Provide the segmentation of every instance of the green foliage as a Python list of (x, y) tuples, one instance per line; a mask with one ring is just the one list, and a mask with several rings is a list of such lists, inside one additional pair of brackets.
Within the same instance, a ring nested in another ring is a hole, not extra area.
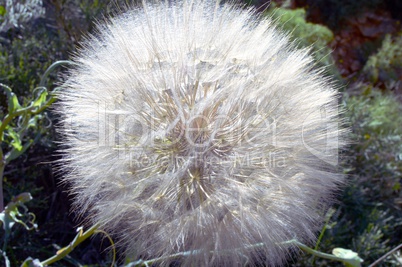
[[(36, 214), (39, 227), (38, 231), (27, 233), (25, 229), (18, 224), (14, 226), (9, 239), (6, 252), (12, 266), (19, 266), (29, 255), (44, 259), (50, 256), (56, 251), (57, 243), (63, 243), (71, 240), (74, 235), (75, 226), (68, 214), (69, 209), (67, 199), (62, 187), (58, 187), (50, 163), (56, 160), (55, 128), (51, 126), (58, 121), (51, 112), (38, 112), (22, 119), (19, 115), (12, 118), (7, 128), (4, 132), (1, 148), (5, 155), (9, 155), (9, 164), (5, 167), (3, 180), (4, 188), (4, 198), (9, 204), (12, 196), (28, 191), (33, 195), (34, 199), (28, 203), (29, 210)], [(55, 72), (49, 74), (49, 80), (43, 80), (42, 88), (35, 88), (40, 82), (40, 77), (51, 64), (58, 60), (68, 58), (74, 47), (81, 38), (82, 34), (89, 31), (94, 25), (93, 21), (104, 12), (112, 12), (112, 8), (115, 4), (105, 0), (93, 1), (66, 1), (48, 1), (46, 5), (46, 16), (29, 21), (19, 28), (12, 27), (6, 32), (0, 32), (0, 83), (8, 86), (10, 92), (7, 96), (5, 86), (1, 87), (0, 102), (0, 119), (5, 118), (9, 112), (30, 106), (37, 107), (38, 103), (49, 99), (50, 95), (43, 87), (51, 88), (51, 82), (57, 77)], [(109, 258), (105, 262), (98, 254), (102, 249), (100, 238), (96, 238), (91, 241), (86, 242), (83, 249), (74, 252), (61, 263), (57, 263), (53, 266), (78, 266), (85, 257), (87, 262), (107, 265)], [(12, 154), (19, 157), (12, 161)], [(97, 253), (95, 260), (93, 254)], [(36, 142), (35, 146), (29, 145)]]
[[(349, 164), (353, 169), (349, 172), (351, 183), (346, 189), (339, 209), (342, 213), (337, 219), (338, 223), (332, 232), (332, 242), (338, 242), (342, 244), (353, 242), (351, 247), (370, 263), (400, 243), (397, 237), (402, 235), (401, 221), (401, 210), (397, 208), (398, 202), (402, 195), (401, 187), (402, 177), (402, 119), (400, 115), (402, 111), (402, 104), (394, 96), (381, 93), (369, 87), (360, 95), (345, 97), (348, 117), (350, 121), (354, 144), (348, 152)], [(350, 238), (350, 233), (354, 233), (352, 240)]]
[[(45, 71), (58, 57), (62, 57), (63, 52), (63, 48), (66, 49), (65, 45), (60, 44), (54, 33), (48, 32), (43, 28), (39, 27), (34, 32), (35, 34), (28, 33), (22, 37), (16, 37), (7, 42), (0, 42), (0, 66), (8, 66), (0, 68), (0, 82), (4, 83), (13, 88), (14, 92), (21, 97), (32, 94), (32, 89), (39, 83), (39, 79)], [(47, 43), (43, 41), (47, 39)], [(27, 88), (31, 88), (31, 90), (27, 90)]]
[(390, 249), (387, 243), (390, 241), (386, 238), (385, 234), (389, 234), (390, 229), (387, 224), (388, 222), (392, 223), (393, 217), (388, 216), (387, 212), (382, 212), (378, 210), (374, 209), (368, 217), (369, 218), (369, 222), (363, 232), (359, 233), (359, 235), (352, 240), (352, 248), (370, 262), (374, 261), (379, 256), (383, 255)]
[(4, 16), (6, 14), (6, 10), (4, 6), (0, 6), (0, 16)]
[(279, 24), (287, 31), (291, 32), (292, 36), (296, 37), (302, 47), (307, 47), (311, 45), (318, 49), (326, 46), (334, 37), (332, 32), (326, 27), (322, 25), (316, 24), (311, 23), (306, 21), (306, 14), (305, 10), (300, 8), (292, 10), (283, 8), (277, 8), (272, 8), (268, 11), (270, 15), (272, 15), (274, 19), (278, 20)]
[(402, 156), (402, 118), (400, 115), (402, 111), (402, 104), (392, 96), (383, 94), (374, 91), (368, 95), (354, 96), (346, 99), (348, 111), (348, 117), (350, 118), (354, 137), (357, 143), (353, 146), (354, 173), (359, 175), (359, 179), (368, 190), (365, 194), (371, 196), (372, 200), (391, 203), (396, 198), (402, 196), (401, 192)]
[[(352, 128), (353, 137), (356, 143), (352, 147), (350, 151), (350, 164), (355, 168), (351, 172), (353, 185), (346, 190), (344, 199), (345, 207), (350, 213), (350, 219), (356, 233), (362, 235), (354, 239), (357, 243), (364, 244), (367, 257), (374, 259), (391, 246), (395, 246), (400, 240), (394, 237), (402, 234), (402, 230), (400, 226), (401, 211), (397, 208), (398, 201), (402, 196), (401, 186), (402, 178), (402, 119), (400, 115), (402, 111), (402, 104), (391, 95), (383, 94), (376, 91), (366, 90), (364, 95), (352, 96), (345, 99)], [(365, 250), (356, 245), (357, 251)], [(391, 239), (387, 247), (386, 239)]]
[[(2, 241), (3, 245), (1, 251), (6, 266), (10, 266), (10, 262), (6, 251), (8, 241), (11, 235), (11, 229), (15, 223), (19, 223), (29, 230), (36, 228), (36, 224), (34, 224), (35, 215), (29, 212), (24, 203), (32, 199), (30, 193), (24, 193), (20, 194), (8, 203), (3, 211), (3, 177), (5, 166), (26, 152), (26, 150), (35, 142), (26, 134), (33, 128), (38, 140), (42, 132), (39, 129), (39, 121), (42, 119), (44, 110), (50, 106), (55, 100), (54, 91), (49, 93), (47, 89), (44, 85), (46, 79), (54, 68), (67, 62), (60, 61), (52, 64), (43, 76), (39, 85), (34, 91), (36, 93), (29, 104), (23, 105), (20, 104), (17, 96), (10, 87), (0, 83), (0, 86), (7, 97), (7, 110), (0, 124), (0, 140), (1, 144), (0, 151), (0, 208), (1, 212), (0, 217), (3, 227), (5, 233)], [(34, 218), (27, 220), (33, 225), (30, 227), (20, 219), (25, 215)], [(20, 212), (21, 207), (24, 212)]]
[[(402, 104), (392, 95), (383, 93), (369, 86), (362, 89), (362, 93), (355, 95), (344, 94), (344, 103), (347, 110), (346, 116), (350, 121), (352, 140), (351, 148), (344, 152), (347, 167), (348, 183), (342, 195), (341, 202), (336, 206), (336, 210), (324, 230), (326, 230), (320, 243), (316, 248), (324, 252), (329, 252), (335, 247), (342, 247), (351, 249), (364, 259), (364, 264), (370, 264), (397, 246), (402, 241), (397, 237), (402, 236), (402, 212), (397, 206), (402, 196), (401, 188), (402, 176), (402, 119), (400, 115), (402, 111)], [(295, 266), (339, 266), (320, 258), (313, 260), (310, 255), (299, 258)], [(399, 266), (396, 260), (392, 260), (390, 255), (377, 266)]]
[(28, 267), (33, 266), (38, 267), (47, 266), (56, 262), (62, 259), (68, 255), (74, 248), (87, 239), (97, 232), (98, 225), (95, 225), (91, 227), (91, 228), (84, 232), (81, 226), (77, 229), (77, 233), (78, 232), (73, 241), (70, 242), (69, 245), (65, 247), (58, 250), (54, 256), (41, 262), (38, 259), (34, 259), (30, 257), (25, 260), (22, 264), (21, 267)]
[(397, 86), (402, 88), (401, 82), (402, 74), (402, 34), (399, 35), (393, 38), (388, 33), (384, 39), (381, 47), (375, 55), (370, 56), (363, 70), (364, 73), (373, 84), (379, 84), (383, 85), (387, 88), (391, 88)]
[(32, 19), (40, 17), (44, 15), (44, 9), (42, 6), (42, 0), (21, 0), (17, 1), (11, 0), (3, 0), (2, 3), (3, 4), (0, 8), (0, 32), (6, 31), (14, 27), (22, 27)]
[(306, 21), (306, 13), (304, 9), (296, 9), (292, 10), (278, 7), (271, 6), (271, 8), (267, 10), (267, 15), (271, 16), (285, 31), (289, 32), (291, 37), (300, 48), (310, 48), (315, 60), (317, 60), (319, 67), (325, 67), (328, 75), (335, 77), (338, 81), (342, 80), (338, 70), (336, 69), (334, 60), (331, 55), (331, 50), (327, 45), (333, 40), (334, 36), (330, 29), (322, 25), (310, 23)]
[(5, 208), (0, 214), (0, 221), (2, 225), (4, 232), (2, 243), (2, 247), (0, 251), (4, 259), (5, 266), (10, 266), (10, 262), (7, 256), (6, 251), (8, 241), (11, 235), (11, 230), (16, 223), (22, 225), (26, 230), (30, 230), (37, 229), (37, 225), (35, 221), (36, 216), (32, 213), (28, 212), (28, 208), (23, 204), (33, 199), (29, 193), (22, 193), (14, 198)]

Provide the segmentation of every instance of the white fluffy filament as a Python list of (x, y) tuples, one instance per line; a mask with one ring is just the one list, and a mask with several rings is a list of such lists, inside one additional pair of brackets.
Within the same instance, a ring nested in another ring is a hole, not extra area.
[[(78, 66), (71, 70), (65, 82), (58, 110), (63, 116), (62, 131), (65, 137), (64, 164), (70, 173), (65, 178), (71, 185), (77, 209), (116, 237), (130, 259), (149, 259), (186, 251), (200, 251), (178, 261), (185, 266), (242, 266), (247, 258), (250, 264), (281, 265), (290, 249), (280, 244), (294, 238), (306, 242), (313, 242), (321, 218), (322, 210), (331, 199), (331, 192), (344, 180), (337, 170), (338, 149), (344, 145), (343, 134), (338, 127), (337, 90), (313, 68), (312, 57), (304, 50), (299, 50), (289, 43), (287, 36), (279, 32), (268, 18), (259, 18), (253, 10), (245, 10), (233, 4), (221, 4), (210, 1), (186, 1), (163, 1), (158, 4), (144, 3), (142, 9), (132, 9), (98, 27), (98, 34), (84, 42), (74, 59)], [(167, 267), (173, 260), (167, 257), (161, 264)], [(254, 249), (256, 243), (265, 244)]]

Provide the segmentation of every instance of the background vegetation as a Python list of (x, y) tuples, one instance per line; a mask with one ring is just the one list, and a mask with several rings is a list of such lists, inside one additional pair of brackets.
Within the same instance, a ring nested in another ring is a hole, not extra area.
[[(343, 96), (341, 101), (346, 110), (347, 121), (351, 128), (352, 142), (350, 149), (342, 152), (345, 159), (344, 171), (348, 176), (349, 182), (340, 194), (339, 201), (328, 214), (328, 221), (321, 242), (316, 246), (319, 250), (328, 253), (335, 247), (349, 248), (357, 252), (365, 261), (362, 265), (367, 266), (402, 243), (402, 105), (401, 101), (402, 79), (402, 3), (397, 0), (346, 1), (340, 0), (303, 0), (281, 1), (274, 1), (267, 9), (267, 1), (246, 1), (246, 5), (255, 5), (266, 15), (273, 16), (284, 29), (288, 31), (301, 47), (311, 47), (313, 54), (322, 66), (329, 65), (326, 73), (334, 78)], [(12, 88), (21, 104), (31, 102), (41, 76), (50, 65), (57, 60), (68, 59), (85, 34), (92, 31), (96, 21), (116, 10), (115, 3), (104, 0), (69, 0), (17, 1), (24, 5), (35, 4), (21, 13), (10, 14), (6, 6), (14, 1), (0, 2), (0, 82)], [(35, 127), (31, 127), (23, 137), (23, 141), (36, 141), (20, 157), (6, 165), (3, 178), (4, 202), (9, 203), (13, 197), (23, 192), (30, 192), (34, 199), (25, 204), (36, 216), (37, 230), (28, 231), (20, 224), (13, 228), (6, 250), (12, 266), (19, 266), (29, 256), (42, 259), (52, 256), (61, 246), (65, 246), (74, 238), (77, 222), (70, 206), (67, 190), (59, 179), (61, 175), (51, 162), (57, 161), (57, 136), (52, 126), (58, 123), (58, 118), (48, 109), (45, 114), (38, 119)], [(84, 242), (66, 258), (53, 266), (106, 266), (111, 264), (111, 254), (106, 248), (111, 244), (99, 235)], [(335, 262), (306, 256), (289, 260), (289, 266), (336, 266)], [(401, 249), (392, 253), (375, 266), (402, 266)], [(0, 96), (0, 117), (4, 118), (8, 110), (7, 95), (3, 92)], [(45, 85), (53, 89), (58, 78), (57, 72), (53, 72)], [(9, 151), (13, 141), (2, 142), (2, 151)]]

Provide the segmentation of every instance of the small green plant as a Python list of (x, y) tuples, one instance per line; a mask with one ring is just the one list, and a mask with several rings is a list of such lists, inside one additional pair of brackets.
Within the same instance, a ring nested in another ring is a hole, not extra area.
[[(3, 182), (3, 175), (5, 167), (13, 160), (24, 154), (27, 150), (40, 136), (40, 131), (37, 129), (39, 122), (45, 118), (44, 112), (56, 99), (55, 93), (57, 88), (50, 92), (45, 85), (45, 82), (50, 73), (58, 66), (69, 63), (68, 61), (58, 61), (49, 67), (43, 76), (39, 85), (34, 91), (34, 98), (30, 101), (23, 101), (27, 104), (21, 104), (17, 96), (9, 86), (0, 83), (0, 85), (7, 97), (7, 111), (2, 119), (0, 123), (0, 209), (0, 219), (5, 233), (2, 242), (2, 247), (1, 252), (6, 266), (11, 266), (6, 254), (7, 243), (13, 226), (18, 223), (24, 226), (28, 230), (36, 229), (35, 216), (30, 213), (24, 204), (33, 198), (29, 193), (22, 193), (12, 199), (4, 209)], [(28, 134), (31, 129), (35, 129), (36, 134), (34, 139)], [(22, 219), (25, 218), (27, 222)]]
[(331, 30), (325, 26), (308, 22), (306, 20), (306, 11), (301, 8), (293, 10), (281, 7), (277, 7), (273, 3), (267, 11), (267, 15), (272, 17), (277, 21), (281, 28), (290, 33), (291, 38), (297, 43), (300, 48), (310, 48), (320, 67), (325, 67), (327, 74), (332, 76), (341, 81), (341, 77), (335, 65), (334, 60), (331, 55), (331, 50), (328, 45), (333, 40), (334, 36)]
[(354, 138), (357, 143), (354, 145), (353, 158), (354, 173), (358, 174), (360, 180), (365, 183), (361, 185), (367, 188), (366, 195), (370, 195), (373, 201), (384, 201), (393, 202), (393, 198), (402, 197), (401, 186), (402, 164), (401, 158), (402, 154), (402, 118), (400, 115), (402, 111), (402, 106), (396, 98), (388, 94), (383, 94), (375, 90), (368, 90), (365, 94), (358, 96), (352, 96), (346, 99), (348, 111), (348, 115), (351, 121)]
[(8, 258), (6, 252), (7, 244), (10, 237), (12, 228), (15, 224), (19, 224), (23, 226), (28, 231), (32, 230), (37, 229), (37, 225), (35, 222), (35, 215), (27, 210), (29, 209), (24, 204), (32, 199), (31, 195), (28, 193), (22, 193), (11, 200), (5, 208), (0, 214), (0, 221), (4, 230), (4, 234), (2, 242), (2, 246), (0, 250), (0, 253), (4, 259), (4, 263), (7, 267), (11, 266)]
[(388, 33), (384, 39), (381, 47), (378, 52), (374, 55), (370, 56), (363, 70), (363, 74), (374, 84), (387, 88), (391, 89), (396, 87), (398, 88), (402, 88), (401, 80), (402, 76), (402, 34), (398, 35), (393, 38)]
[[(342, 245), (347, 244), (369, 262), (373, 262), (389, 251), (400, 244), (401, 226), (402, 221), (398, 201), (402, 196), (401, 186), (402, 168), (402, 119), (400, 115), (402, 111), (402, 105), (393, 95), (381, 92), (370, 86), (365, 86), (359, 95), (348, 96), (344, 98), (347, 109), (347, 115), (350, 120), (353, 142), (347, 153), (349, 170), (350, 182), (343, 194), (343, 198), (339, 208), (336, 226), (332, 229), (329, 243)], [(389, 266), (398, 266), (390, 264)]]

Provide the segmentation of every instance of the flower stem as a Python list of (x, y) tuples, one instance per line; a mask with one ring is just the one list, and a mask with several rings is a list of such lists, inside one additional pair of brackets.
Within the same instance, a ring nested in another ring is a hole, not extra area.
[(99, 224), (95, 224), (85, 232), (83, 232), (83, 228), (81, 227), (77, 228), (78, 233), (72, 242), (67, 246), (57, 251), (56, 253), (57, 254), (52, 257), (41, 262), (43, 266), (49, 265), (62, 259), (66, 256), (77, 246), (88, 238), (93, 235), (99, 226)]

